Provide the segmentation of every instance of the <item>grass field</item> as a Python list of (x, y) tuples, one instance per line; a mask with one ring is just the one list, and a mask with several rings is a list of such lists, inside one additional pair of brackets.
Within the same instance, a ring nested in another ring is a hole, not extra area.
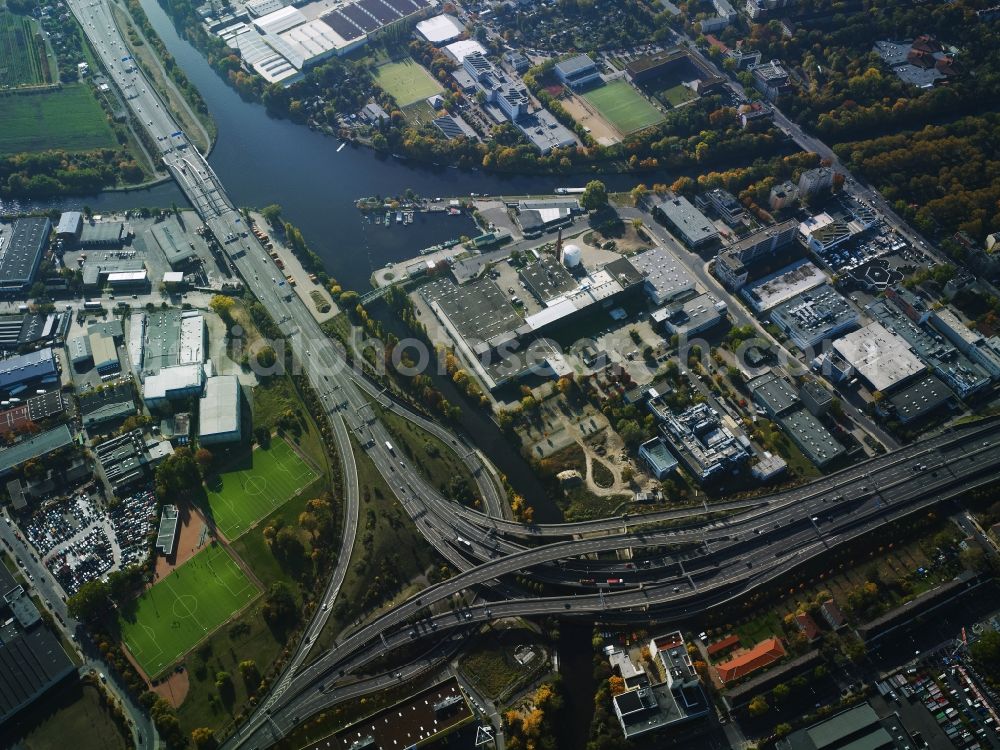
[(0, 10), (0, 88), (47, 84), (49, 70), (44, 47), (36, 37), (37, 29), (35, 21), (29, 17), (15, 14)]
[(70, 84), (57, 89), (36, 93), (19, 93), (0, 97), (0, 154), (6, 154), (56, 149), (79, 151), (105, 147), (113, 148), (117, 145), (111, 128), (102, 109), (84, 84)]
[(275, 438), (268, 449), (257, 449), (249, 453), (250, 465), (219, 474), (208, 482), (208, 500), (212, 516), (218, 529), (230, 540), (236, 539), (276, 508), (283, 504), (316, 479), (316, 474), (283, 439)]
[(661, 112), (654, 107), (647, 101), (624, 80), (619, 79), (581, 94), (591, 105), (623, 135), (629, 134), (661, 122), (664, 118)]
[(133, 746), (102, 700), (98, 687), (77, 681), (64, 681), (46, 694), (45, 700), (35, 702), (5, 722), (0, 732), (0, 747), (17, 748), (21, 750), (49, 750), (65, 745), (70, 737), (75, 750), (125, 750)]
[(260, 593), (221, 545), (215, 545), (201, 551), (148, 590), (137, 600), (134, 612), (121, 619), (122, 639), (133, 656), (151, 678), (173, 663)]
[(434, 78), (421, 66), (409, 57), (401, 61), (387, 63), (377, 68), (376, 73), (376, 84), (394, 98), (399, 106), (403, 107), (441, 92), (442, 88)]
[(668, 103), (672, 106), (678, 106), (688, 101), (698, 98), (696, 93), (686, 86), (682, 84), (678, 84), (671, 87), (660, 90), (657, 94), (658, 98)]

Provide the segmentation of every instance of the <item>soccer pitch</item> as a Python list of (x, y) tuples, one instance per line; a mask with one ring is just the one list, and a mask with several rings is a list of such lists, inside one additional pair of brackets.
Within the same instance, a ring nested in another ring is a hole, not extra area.
[(316, 474), (284, 440), (275, 438), (268, 449), (256, 449), (250, 452), (252, 468), (222, 473), (213, 479), (214, 483), (207, 493), (211, 514), (217, 528), (230, 540), (236, 539), (252, 527), (256, 522), (293, 497), (316, 479)]
[(259, 591), (220, 544), (216, 544), (201, 551), (145, 592), (136, 602), (134, 618), (120, 620), (123, 641), (150, 679), (177, 660), (258, 595)]
[(403, 107), (444, 91), (438, 83), (424, 68), (410, 58), (398, 62), (392, 62), (382, 65), (377, 68), (375, 77), (377, 85), (394, 98), (399, 106)]
[(656, 124), (664, 120), (664, 116), (624, 80), (619, 79), (581, 94), (609, 123), (611, 123), (623, 136)]

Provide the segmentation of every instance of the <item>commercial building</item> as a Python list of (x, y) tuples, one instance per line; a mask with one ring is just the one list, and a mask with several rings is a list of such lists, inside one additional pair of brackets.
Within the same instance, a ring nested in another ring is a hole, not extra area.
[(199, 411), (199, 442), (206, 445), (229, 442), (235, 442), (241, 440), (241, 416), (242, 404), (239, 380), (235, 375), (220, 375), (206, 379), (204, 393), (201, 397)]
[(928, 417), (947, 404), (953, 399), (954, 395), (940, 378), (928, 373), (923, 377), (898, 391), (887, 400), (892, 411), (902, 424), (910, 424)]
[(754, 647), (739, 654), (727, 661), (714, 665), (720, 681), (724, 684), (732, 683), (757, 671), (765, 668), (779, 661), (785, 657), (786, 651), (780, 639), (773, 636), (757, 643)]
[(415, 33), (428, 42), (437, 46), (449, 43), (459, 38), (465, 31), (465, 26), (454, 16), (450, 14), (441, 14), (418, 22), (415, 27)]
[(815, 264), (807, 260), (799, 260), (743, 287), (741, 294), (756, 312), (762, 313), (805, 292), (809, 291), (828, 282), (828, 278)]
[(723, 473), (737, 469), (750, 460), (749, 441), (735, 426), (729, 427), (724, 425), (717, 414), (705, 403), (697, 404), (678, 414), (673, 413), (660, 397), (649, 399), (648, 406), (660, 423), (661, 433), (687, 471), (700, 481), (704, 481)]
[(681, 303), (672, 304), (654, 311), (651, 317), (654, 323), (661, 325), (667, 334), (689, 339), (722, 323), (727, 313), (727, 304), (706, 293), (702, 293)]
[(807, 219), (799, 224), (799, 231), (806, 244), (816, 253), (822, 254), (843, 243), (850, 239), (853, 235), (852, 229), (847, 222), (835, 219), (827, 213), (823, 212)]
[(651, 472), (656, 479), (662, 481), (678, 467), (678, 461), (669, 451), (666, 444), (662, 438), (658, 437), (640, 444), (638, 456), (645, 461)]
[(653, 208), (653, 214), (670, 228), (678, 233), (683, 242), (691, 248), (696, 249), (709, 245), (718, 239), (718, 231), (709, 219), (683, 196), (674, 196), (657, 202)]
[(635, 667), (626, 654), (617, 665), (627, 689), (613, 698), (614, 709), (626, 738), (631, 739), (687, 722), (707, 715), (710, 707), (687, 651), (687, 646), (680, 631), (652, 638), (648, 646), (653, 661), (653, 668), (660, 680), (653, 683), (647, 676), (645, 670)]
[(104, 377), (120, 371), (120, 367), (116, 345), (112, 338), (101, 333), (89, 333), (88, 337), (89, 347), (96, 369)]
[(59, 373), (54, 350), (50, 346), (36, 351), (0, 359), (0, 392), (10, 396), (17, 396), (25, 391), (31, 384), (53, 384), (59, 381)]
[(990, 377), (995, 379), (1000, 376), (1000, 354), (996, 340), (987, 340), (983, 335), (960, 319), (951, 309), (942, 307), (934, 310), (929, 316), (931, 326), (947, 338), (962, 353), (989, 373)]
[(750, 278), (753, 266), (784, 250), (794, 242), (798, 225), (794, 220), (789, 220), (752, 233), (740, 239), (732, 245), (720, 251), (716, 259), (715, 274), (732, 292), (740, 289)]
[(45, 432), (40, 433), (0, 450), (0, 477), (4, 477), (28, 461), (40, 458), (58, 450), (64, 449), (72, 444), (72, 435), (68, 426), (64, 424)]
[(803, 403), (810, 412), (815, 416), (822, 416), (828, 412), (833, 402), (833, 396), (828, 389), (823, 386), (816, 380), (810, 377), (804, 380), (801, 384), (799, 390), (799, 395)]
[(750, 71), (754, 85), (769, 102), (774, 102), (783, 94), (787, 93), (792, 89), (789, 80), (789, 75), (780, 62), (776, 60), (754, 66)]
[(462, 64), (466, 57), (473, 54), (486, 55), (487, 51), (483, 45), (474, 39), (466, 39), (453, 42), (443, 47), (443, 51), (453, 59), (457, 64)]
[(785, 332), (796, 346), (804, 350), (816, 346), (825, 340), (835, 338), (858, 324), (859, 314), (848, 302), (845, 298), (828, 285), (824, 284), (810, 291), (801, 294), (777, 306), (771, 311), (770, 318), (772, 322)]
[(75, 241), (80, 238), (83, 224), (83, 217), (81, 212), (73, 211), (68, 211), (61, 214), (55, 231), (57, 238), (71, 241)]
[(729, 192), (720, 188), (716, 188), (696, 197), (696, 203), (701, 210), (712, 207), (727, 224), (734, 226), (741, 223), (745, 218), (744, 208), (737, 198)]
[(37, 608), (23, 588), (15, 580), (4, 566), (0, 566), (0, 658), (0, 726), (37, 700), (51, 689), (76, 672), (75, 666), (48, 625), (42, 622)]
[(124, 226), (121, 222), (96, 222), (92, 220), (83, 224), (78, 244), (79, 247), (88, 249), (99, 248), (112, 249), (119, 248), (123, 244)]
[(30, 217), (16, 220), (4, 246), (0, 250), (0, 295), (17, 295), (27, 291), (34, 282), (52, 230), (51, 220), (43, 217)]
[(894, 330), (890, 330), (877, 321), (840, 338), (833, 343), (834, 350), (853, 367), (855, 371), (866, 383), (872, 391), (888, 391), (909, 381), (925, 371), (925, 365), (913, 351), (907, 341)]
[(777, 741), (776, 750), (858, 750), (862, 748), (874, 750), (907, 750), (918, 746), (911, 737), (896, 712), (882, 720), (869, 703), (864, 703), (839, 713), (826, 720), (796, 731)]
[(664, 249), (656, 247), (630, 257), (628, 262), (643, 275), (643, 289), (654, 305), (662, 305), (695, 290), (695, 279), (680, 259)]
[(572, 89), (579, 90), (601, 80), (601, 76), (596, 64), (587, 54), (581, 54), (556, 63), (553, 69), (556, 76), (560, 82)]
[(813, 197), (824, 191), (832, 189), (834, 181), (834, 170), (829, 167), (818, 167), (806, 171), (801, 174), (798, 183), (797, 190), (799, 197)]
[(193, 396), (200, 396), (203, 390), (205, 378), (202, 364), (177, 365), (163, 368), (153, 375), (148, 375), (143, 384), (143, 399), (149, 407), (153, 407), (161, 405), (169, 401), (177, 400)]
[(777, 422), (807, 458), (819, 468), (823, 468), (846, 453), (843, 447), (818, 420), (805, 408), (799, 407), (779, 417)]

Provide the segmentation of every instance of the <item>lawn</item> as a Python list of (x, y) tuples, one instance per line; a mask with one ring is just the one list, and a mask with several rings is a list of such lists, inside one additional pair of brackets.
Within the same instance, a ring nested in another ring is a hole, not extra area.
[(410, 58), (406, 58), (400, 61), (387, 63), (377, 68), (376, 73), (376, 84), (394, 98), (399, 106), (403, 107), (441, 92), (442, 88), (429, 72)]
[(289, 500), (317, 478), (316, 472), (282, 439), (274, 438), (267, 449), (260, 448), (250, 451), (240, 466), (231, 466), (231, 470), (219, 474), (209, 479), (207, 497), (212, 518), (217, 528), (230, 540), (238, 538), (273, 510)]
[(259, 591), (222, 546), (215, 544), (199, 553), (157, 583), (136, 600), (134, 610), (122, 616), (120, 622), (123, 642), (148, 676), (154, 677), (171, 665), (258, 595)]
[(46, 694), (45, 700), (37, 701), (6, 722), (0, 732), (0, 747), (16, 747), (25, 750), (49, 750), (72, 742), (75, 750), (125, 750), (132, 746), (131, 738), (126, 738), (120, 725), (113, 719), (104, 703), (97, 687), (77, 681), (65, 681)]
[(49, 70), (45, 47), (36, 36), (37, 32), (36, 22), (32, 18), (0, 10), (0, 88), (39, 85), (47, 83)]
[(0, 97), (0, 154), (28, 152), (56, 149), (75, 151), (117, 147), (113, 132), (102, 109), (84, 84), (70, 84), (57, 89), (34, 93), (20, 93)]
[(609, 122), (622, 134), (626, 135), (662, 122), (665, 117), (624, 80), (619, 79), (581, 94)]
[(678, 84), (671, 87), (663, 89), (658, 93), (658, 97), (675, 107), (697, 98), (697, 94), (688, 87), (682, 84)]

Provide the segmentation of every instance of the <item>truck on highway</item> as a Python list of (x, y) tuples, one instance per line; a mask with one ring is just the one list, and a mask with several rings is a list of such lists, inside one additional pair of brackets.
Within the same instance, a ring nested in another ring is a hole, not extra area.
[(393, 447), (389, 441), (385, 441), (385, 446), (387, 450), (390, 454), (395, 455), (395, 452)]

